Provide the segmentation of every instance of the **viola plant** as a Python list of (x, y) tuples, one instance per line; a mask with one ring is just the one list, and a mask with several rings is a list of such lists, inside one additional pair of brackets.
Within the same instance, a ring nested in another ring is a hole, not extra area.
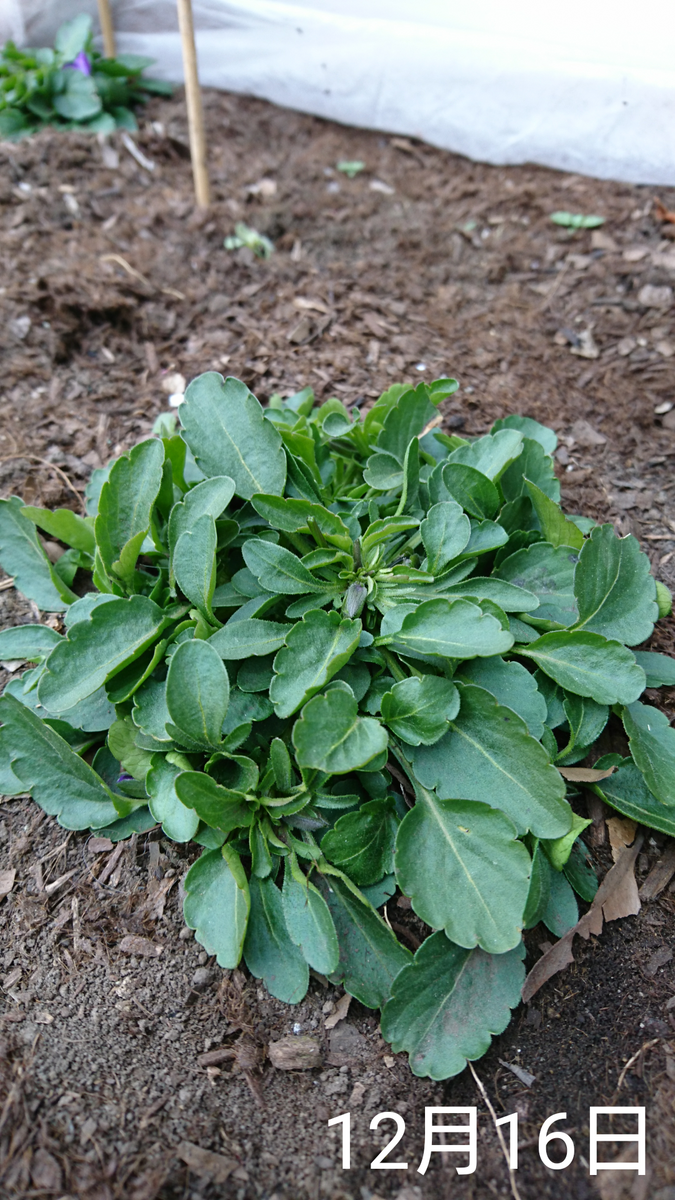
[[(191, 382), (177, 416), (161, 417), (155, 434), (91, 477), (85, 515), (24, 505), (17, 496), (0, 502), (0, 560), (20, 591), (44, 611), (63, 614), (64, 634), (38, 623), (0, 632), (0, 657), (35, 664), (9, 683), (0, 702), (0, 790), (8, 796), (27, 792), (66, 829), (91, 829), (117, 840), (160, 824), (166, 837), (203, 848), (185, 878), (184, 919), (225, 969), (243, 962), (276, 998), (295, 1004), (306, 994), (310, 968), (341, 984), (365, 1005), (382, 1011), (382, 1032), (396, 1051), (407, 1050), (414, 1073), (446, 1079), (483, 1053), (519, 1001), (524, 976), (522, 931), (542, 920), (558, 935), (577, 921), (577, 896), (590, 901), (598, 884), (579, 835), (588, 822), (575, 814), (569, 768), (591, 755), (609, 720), (623, 722), (630, 754), (600, 757), (593, 786), (611, 807), (655, 829), (675, 835), (675, 734), (661, 712), (639, 700), (646, 685), (675, 684), (675, 662), (664, 655), (630, 650), (648, 638), (669, 597), (659, 591), (636, 539), (562, 512), (553, 462), (556, 434), (529, 418), (508, 416), (475, 441), (438, 432), (437, 405), (457, 389), (453, 379), (390, 388), (364, 416), (333, 399), (318, 407), (310, 390), (262, 406), (243, 383), (209, 372)], [(417, 933), (428, 932), (415, 954), (391, 929), (384, 907), (397, 888), (410, 899)], [(38, 530), (65, 547), (54, 564), (45, 554)]]
[(142, 73), (155, 60), (134, 55), (123, 55), (106, 59), (93, 48), (91, 17), (83, 14), (61, 26), (56, 35), (54, 49), (20, 50), (10, 41), (0, 51), (0, 138), (16, 140), (47, 126), (109, 134), (117, 128), (137, 130), (133, 107), (146, 101), (149, 94), (171, 95), (172, 87), (164, 81), (142, 78)]

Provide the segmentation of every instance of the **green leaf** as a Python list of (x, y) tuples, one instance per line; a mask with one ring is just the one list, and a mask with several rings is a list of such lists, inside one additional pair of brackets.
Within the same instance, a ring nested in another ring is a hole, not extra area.
[(483, 599), (490, 600), (506, 612), (529, 612), (538, 609), (539, 600), (533, 593), (508, 582), (494, 577), (473, 577), (442, 587), (445, 596), (466, 596), (472, 599)]
[(550, 876), (550, 889), (548, 901), (541, 919), (548, 929), (557, 937), (562, 937), (577, 924), (579, 917), (578, 904), (572, 888), (565, 875), (555, 869)]
[(572, 548), (562, 546), (555, 548), (548, 542), (538, 542), (511, 555), (502, 562), (496, 572), (497, 576), (535, 594), (540, 602), (535, 614), (537, 620), (551, 621), (564, 626), (572, 626), (579, 616), (574, 591), (574, 577), (578, 556)]
[(320, 887), (332, 916), (337, 934), (340, 956), (338, 967), (333, 975), (333, 982), (342, 982), (346, 991), (368, 1008), (381, 1008), (390, 997), (393, 982), (401, 969), (411, 961), (413, 955), (400, 944), (385, 922), (360, 893), (341, 878), (332, 874), (322, 877)]
[(472, 519), (471, 524), (471, 533), (469, 541), (463, 551), (461, 557), (466, 558), (485, 554), (506, 544), (508, 536), (504, 528), (496, 522), (486, 520), (478, 522)]
[(39, 528), (66, 545), (91, 555), (95, 552), (96, 545), (92, 521), (79, 516), (69, 509), (59, 509), (52, 511), (47, 509), (29, 506), (24, 506), (22, 514)]
[(179, 799), (186, 808), (194, 809), (198, 815), (207, 825), (228, 834), (234, 829), (250, 827), (254, 811), (243, 797), (241, 792), (231, 790), (220, 785), (210, 776), (201, 771), (185, 771), (175, 777), (174, 788)]
[(458, 684), (461, 700), (460, 715), (451, 723), (449, 733), (433, 746), (417, 748), (413, 753), (415, 775), (424, 787), (436, 790), (440, 798), (464, 799), (491, 802), (513, 820), (520, 835), (530, 829), (537, 837), (557, 837), (567, 832), (571, 824), (571, 810), (565, 798), (565, 784), (558, 771), (551, 765), (544, 747), (529, 735), (525, 722), (510, 709), (497, 704), (493, 696), (482, 688)]
[(459, 463), (445, 463), (440, 468), (440, 477), (447, 496), (439, 495), (438, 500), (453, 499), (473, 517), (480, 520), (493, 518), (500, 507), (500, 499), (496, 486), (482, 473), (473, 466)]
[(596, 633), (575, 630), (548, 633), (518, 651), (521, 655), (533, 659), (542, 670), (568, 691), (591, 698), (600, 704), (628, 704), (637, 699), (645, 687), (644, 672), (637, 665), (631, 652), (616, 640), (609, 640)]
[[(535, 485), (544, 495), (557, 504), (560, 500), (560, 482), (556, 476), (552, 457), (544, 450), (539, 442), (526, 437), (523, 442), (523, 450), (517, 459), (509, 466), (500, 479), (500, 487), (507, 503), (523, 496), (529, 496), (528, 481)], [(553, 433), (549, 429), (546, 433)], [(553, 438), (557, 441), (554, 433)]]
[(346, 551), (351, 551), (353, 540), (346, 526), (340, 517), (323, 506), (303, 499), (288, 499), (275, 496), (256, 495), (252, 499), (252, 504), (255, 509), (273, 528), (290, 533), (299, 532), (308, 533), (312, 532), (311, 522), (331, 545)]
[(316, 696), (306, 704), (293, 729), (293, 742), (299, 767), (313, 768), (333, 774), (344, 774), (363, 767), (387, 750), (388, 736), (383, 726), (373, 717), (359, 717), (356, 699), (350, 691), (335, 687), (323, 695)]
[(438, 598), (424, 602), (406, 615), (398, 632), (376, 638), (376, 645), (392, 644), (403, 654), (409, 651), (421, 654), (463, 659), (475, 656), (487, 656), (501, 653), (511, 648), (513, 641), (511, 634), (503, 631), (500, 624), (493, 616), (483, 613), (479, 607), (467, 600)]
[[(519, 430), (512, 429), (503, 429), (493, 434), (488, 434), (465, 446), (460, 447), (450, 454), (448, 464), (461, 464), (475, 469), (492, 481), (498, 480), (507, 467), (520, 455), (523, 447), (523, 437)], [(443, 473), (444, 482), (446, 480), (447, 466)]]
[(412, 963), (401, 971), (392, 988), (392, 998), (383, 1010), (381, 1025), (383, 1037), (392, 1044), (393, 1052), (408, 1051), (413, 1074), (441, 1080), (460, 1074), (468, 1061), (477, 1060), (488, 1050), (492, 1037), (506, 1030), (513, 1009), (518, 1005), (525, 976), (523, 944), (504, 954), (490, 955), (480, 949), (466, 950), (452, 944), (441, 931), (423, 941)]
[(592, 865), (590, 855), (584, 843), (579, 838), (574, 844), (569, 858), (563, 869), (566, 877), (575, 892), (585, 901), (589, 903), (593, 900), (598, 890), (598, 880)]
[(22, 517), (23, 503), (17, 496), (0, 500), (0, 561), (5, 571), (13, 577), (16, 589), (29, 599), (33, 600), (42, 611), (63, 612), (77, 597), (58, 576), (43, 549), (33, 523)]
[(235, 378), (224, 378), (216, 372), (206, 372), (189, 384), (179, 411), (184, 437), (200, 468), (207, 477), (227, 475), (234, 480), (237, 495), (247, 499), (260, 492), (279, 496), (283, 494), (286, 477), (286, 458), (280, 433), (270, 421), (265, 420), (262, 407), (246, 386)]
[[(633, 651), (637, 663), (646, 672), (646, 687), (651, 688), (662, 686), (675, 687), (675, 659), (667, 655), (651, 651)], [(1, 657), (11, 658), (15, 656), (8, 654)]]
[(278, 651), (274, 663), (275, 676), (270, 687), (270, 697), (278, 717), (289, 717), (325, 685), (348, 661), (358, 645), (362, 627), (359, 620), (341, 619), (338, 613), (315, 609), (306, 614), (301, 621), (294, 625), (286, 636), (286, 645)]
[(557, 448), (558, 440), (556, 433), (548, 427), (531, 418), (514, 414), (509, 415), (494, 422), (491, 432), (493, 433), (505, 428), (519, 430), (523, 435), (525, 440), (532, 440), (539, 443), (546, 455), (552, 455)]
[(611, 776), (592, 786), (592, 790), (617, 811), (641, 824), (675, 837), (675, 810), (667, 807), (659, 800), (650, 791), (640, 770), (630, 759), (626, 759)]
[(293, 778), (291, 760), (287, 747), (283, 740), (277, 737), (273, 739), (270, 745), (270, 765), (273, 771), (277, 789), (282, 795), (288, 794), (293, 784)]
[(545, 851), (549, 860), (556, 871), (562, 871), (569, 858), (574, 844), (581, 833), (592, 823), (592, 819), (584, 819), (573, 812), (572, 826), (568, 833), (557, 839), (543, 839), (540, 843)]
[(181, 501), (173, 506), (170, 513), (168, 527), (169, 546), (172, 554), (182, 534), (192, 530), (201, 517), (206, 515), (211, 516), (214, 520), (221, 516), (233, 497), (235, 489), (234, 481), (228, 476), (220, 475), (203, 481), (188, 491)]
[(533, 852), (531, 875), (527, 901), (523, 917), (523, 924), (526, 929), (532, 928), (538, 924), (547, 908), (550, 892), (552, 869), (539, 841), (537, 841)]
[(328, 976), (337, 970), (339, 958), (339, 948), (334, 922), (327, 904), (318, 890), (300, 871), (293, 863), (293, 856), (286, 857), (282, 895), (283, 911), (288, 932), (292, 940), (300, 949), (307, 963), (315, 970)]
[(216, 571), (216, 555), (217, 539), (215, 521), (209, 514), (204, 514), (195, 523), (192, 529), (182, 533), (177, 541), (173, 557), (173, 567), (177, 583), (185, 596), (208, 620), (211, 616), (211, 603), (215, 587)]
[[(418, 788), (417, 801), (401, 822), (396, 845), (396, 874), (399, 887), (411, 899), (414, 912), (433, 929), (443, 928), (448, 938), (467, 949), (477, 945), (492, 953), (503, 953), (519, 943), (523, 924), (523, 914), (528, 894), (531, 863), (526, 847), (517, 839), (515, 825), (507, 816), (486, 804), (463, 800), (441, 800), (427, 789)], [(349, 820), (350, 813), (340, 821)]]
[(185, 807), (179, 799), (175, 790), (175, 779), (180, 774), (181, 768), (169, 762), (163, 754), (153, 754), (146, 780), (146, 788), (150, 797), (149, 807), (155, 821), (161, 823), (163, 832), (174, 841), (181, 843), (189, 842), (197, 831), (200, 819), (195, 810)]
[(377, 437), (377, 450), (392, 456), (402, 466), (406, 453), (411, 442), (436, 415), (435, 408), (430, 402), (427, 388), (423, 383), (414, 388), (404, 392), (386, 415), (383, 426)]
[(201, 748), (216, 747), (221, 743), (221, 732), (229, 704), (229, 678), (222, 660), (209, 641), (192, 640), (181, 643), (171, 659), (166, 681), (166, 702), (172, 722), (179, 732), (187, 735), (188, 741)]
[(68, 743), (31, 711), (12, 696), (6, 694), (0, 698), (0, 761), (11, 764), (11, 770), (40, 807), (50, 815), (56, 816), (61, 827), (72, 829), (99, 828), (115, 820), (118, 815), (113, 802), (112, 794), (92, 768), (72, 750)]
[(252, 876), (250, 882), (250, 913), (244, 945), (244, 957), (247, 967), (255, 978), (262, 979), (271, 995), (287, 1004), (297, 1004), (305, 997), (309, 982), (309, 969), (301, 952), (290, 938), (285, 924), (281, 893), (271, 878), (260, 879)]
[(490, 692), (500, 703), (516, 712), (526, 724), (529, 732), (535, 739), (540, 740), (543, 734), (543, 726), (547, 718), (547, 703), (537, 686), (535, 678), (518, 662), (507, 662), (500, 657), (476, 659), (461, 665), (461, 679), (478, 686)]
[(427, 555), (427, 569), (431, 574), (439, 575), (448, 563), (462, 553), (470, 539), (471, 529), (469, 519), (454, 500), (434, 505), (429, 510), (426, 518), (421, 525), (421, 535)]
[(137, 746), (135, 741), (136, 731), (130, 716), (116, 721), (112, 724), (108, 733), (107, 742), (111, 753), (125, 771), (132, 775), (134, 779), (140, 781), (144, 780), (150, 767), (152, 758), (151, 753)]
[(62, 117), (70, 121), (82, 122), (101, 113), (102, 103), (93, 78), (82, 73), (78, 70), (71, 69), (59, 72), (64, 78), (64, 88), (59, 92), (53, 94), (51, 99), (55, 111)]
[(88, 40), (91, 35), (92, 19), (88, 14), (80, 14), (74, 18), (61, 24), (55, 35), (55, 50), (62, 63), (72, 62), (80, 52), (86, 49)]
[(40, 703), (54, 713), (63, 713), (99, 689), (103, 683), (131, 662), (156, 640), (175, 617), (160, 608), (145, 596), (133, 596), (126, 599), (118, 599), (93, 609), (88, 619), (71, 626), (65, 639), (55, 647), (39, 686)]
[(382, 696), (381, 703), (382, 719), (396, 736), (410, 745), (432, 744), (447, 732), (448, 724), (459, 712), (459, 692), (450, 680), (432, 675), (426, 675), (421, 678), (414, 676), (400, 681)]
[(236, 621), (230, 621), (207, 640), (223, 660), (237, 660), (268, 655), (280, 649), (284, 644), (292, 626), (253, 618)]
[(327, 588), (326, 581), (315, 578), (295, 554), (281, 546), (259, 539), (251, 539), (242, 546), (242, 553), (247, 566), (263, 588), (270, 592), (288, 595), (325, 592)]
[(563, 708), (569, 725), (570, 735), (568, 746), (556, 756), (556, 762), (568, 765), (583, 758), (592, 744), (597, 740), (605, 727), (609, 714), (609, 706), (599, 704), (587, 697), (580, 697), (571, 693), (564, 693)]
[(134, 694), (134, 705), (132, 715), (134, 723), (140, 731), (159, 742), (172, 743), (166, 728), (166, 723), (171, 720), (166, 701), (166, 681), (150, 677)]
[(635, 702), (624, 708), (622, 715), (633, 759), (642, 773), (646, 783), (652, 794), (664, 805), (675, 807), (675, 732), (666, 715), (656, 708)]
[(4, 661), (24, 661), (38, 662), (47, 658), (56, 645), (63, 640), (62, 636), (50, 627), (45, 625), (26, 624), (0, 631), (0, 659)]
[(108, 478), (101, 490), (95, 526), (96, 541), (101, 560), (108, 574), (114, 573), (127, 582), (132, 579), (136, 561), (143, 541), (149, 530), (153, 506), (161, 486), (164, 457), (164, 447), (161, 439), (151, 438), (139, 444), (113, 464)]
[(250, 908), (249, 886), (240, 859), (234, 850), (226, 845), (220, 850), (206, 851), (191, 867), (185, 879), (184, 919), (187, 925), (194, 930), (196, 939), (210, 955), (215, 954), (219, 965), (227, 970), (238, 966), (242, 952)]
[(526, 480), (527, 489), (542, 530), (545, 540), (555, 547), (566, 546), (578, 550), (583, 546), (584, 539), (583, 535), (576, 525), (565, 517), (558, 504), (547, 495), (532, 481)]
[(650, 563), (647, 555), (640, 551), (639, 543), (633, 535), (618, 538), (611, 523), (594, 528), (581, 551), (575, 575), (575, 590), (579, 611), (578, 628), (596, 632), (630, 645), (639, 644), (650, 636), (658, 616), (655, 581), (650, 573)]
[(348, 813), (339, 818), (334, 827), (325, 834), (321, 841), (321, 850), (332, 863), (339, 867), (359, 886), (374, 884), (393, 871), (393, 859), (398, 823), (393, 798), (371, 800), (363, 805), (356, 811)]

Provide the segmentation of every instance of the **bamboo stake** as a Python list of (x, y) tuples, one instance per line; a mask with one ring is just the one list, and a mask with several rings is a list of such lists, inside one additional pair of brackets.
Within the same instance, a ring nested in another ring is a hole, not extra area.
[(209, 180), (206, 165), (206, 149), (201, 96), (199, 84), (191, 0), (177, 0), (178, 16), (182, 45), (190, 147), (196, 200), (199, 207), (207, 207), (210, 202)]
[(104, 54), (106, 58), (114, 58), (116, 53), (114, 29), (112, 14), (110, 9), (109, 0), (98, 0), (99, 19), (100, 23), (103, 43)]

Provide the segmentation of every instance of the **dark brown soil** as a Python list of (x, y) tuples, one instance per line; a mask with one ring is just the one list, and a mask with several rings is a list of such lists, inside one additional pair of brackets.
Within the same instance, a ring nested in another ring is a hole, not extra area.
[[(183, 101), (160, 102), (147, 111), (138, 144), (156, 167), (145, 171), (119, 143), (117, 167), (97, 143), (73, 134), (0, 147), (0, 242), (3, 367), (1, 379), (0, 491), (40, 503), (77, 505), (90, 470), (146, 434), (167, 400), (162, 380), (215, 368), (245, 379), (260, 398), (311, 384), (318, 396), (369, 401), (393, 380), (457, 374), (462, 390), (444, 407), (448, 427), (478, 434), (506, 412), (525, 412), (556, 427), (562, 439), (558, 455), (566, 509), (607, 519), (640, 537), (660, 579), (675, 585), (675, 524), (672, 508), (675, 414), (654, 413), (675, 395), (675, 318), (670, 289), (675, 281), (675, 244), (653, 214), (651, 190), (533, 168), (492, 168), (401, 139), (346, 129), (255, 101), (206, 93), (214, 203), (205, 215), (193, 211)], [(469, 1072), (443, 1085), (411, 1077), (404, 1056), (389, 1057), (373, 1015), (353, 1001), (346, 1020), (327, 1032), (325, 1008), (340, 999), (338, 990), (313, 979), (307, 1000), (294, 1010), (277, 1003), (243, 973), (221, 973), (182, 930), (179, 890), (192, 854), (153, 833), (125, 844), (116, 867), (106, 870), (115, 852), (60, 829), (28, 800), (16, 799), (0, 807), (0, 869), (17, 868), (15, 889), (0, 905), (0, 1195), (12, 1197), (154, 1200), (320, 1200), (483, 1198), (510, 1194), (508, 1174), (485, 1107)], [(675, 894), (670, 885), (636, 917), (606, 925), (603, 937), (575, 946), (576, 963), (545, 986), (475, 1067), (498, 1113), (519, 1112), (521, 1199), (673, 1200), (675, 1184), (675, 987)], [(615, 1104), (647, 1106), (649, 1175), (601, 1173), (601, 1193), (588, 1172), (588, 1106)], [(460, 1177), (436, 1154), (426, 1176), (419, 1176), (425, 1105), (479, 1105), (479, 1162), (475, 1175)], [(323, 1068), (285, 1073), (264, 1060), (265, 1047), (296, 1028), (321, 1040)], [(563, 1111), (578, 1148), (572, 1167), (556, 1173), (540, 1163), (536, 1138), (543, 1119)], [(408, 1129), (393, 1158), (410, 1163), (407, 1171), (375, 1172), (368, 1164), (394, 1130), (390, 1122), (371, 1133), (369, 1121), (382, 1110), (404, 1115)], [(222, 247), (239, 219), (276, 241), (269, 263)], [(605, 215), (602, 235), (569, 235), (548, 220), (557, 209)], [(354, 1168), (340, 1170), (339, 1136), (327, 1119), (352, 1110)], [(234, 1162), (227, 1182), (214, 1182), (214, 1160), (190, 1171), (186, 1141)], [(19, 596), (0, 590), (2, 626), (36, 617)], [(640, 883), (665, 849), (665, 839), (648, 835), (637, 865)], [(153, 958), (119, 948), (126, 934), (149, 939), (162, 952)], [(237, 1046), (236, 1057), (207, 1070), (199, 1056), (222, 1046)], [(675, 653), (675, 621), (665, 620), (651, 644)], [(338, 159), (363, 160), (367, 170), (351, 181), (333, 169)], [(529, 1090), (500, 1061), (521, 1065), (537, 1077)], [(542, 927), (527, 938), (531, 964), (546, 933)], [(612, 863), (605, 845), (593, 851), (601, 872)]]

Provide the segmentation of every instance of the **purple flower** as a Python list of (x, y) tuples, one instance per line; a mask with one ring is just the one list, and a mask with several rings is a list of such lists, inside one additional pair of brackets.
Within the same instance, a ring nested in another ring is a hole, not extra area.
[(124, 771), (122, 771), (118, 777), (118, 784), (125, 782), (132, 781), (134, 776)]
[(84, 51), (80, 51), (74, 60), (70, 63), (66, 64), (66, 68), (74, 69), (79, 71), (83, 74), (87, 76), (91, 75), (91, 65), (89, 60)]

